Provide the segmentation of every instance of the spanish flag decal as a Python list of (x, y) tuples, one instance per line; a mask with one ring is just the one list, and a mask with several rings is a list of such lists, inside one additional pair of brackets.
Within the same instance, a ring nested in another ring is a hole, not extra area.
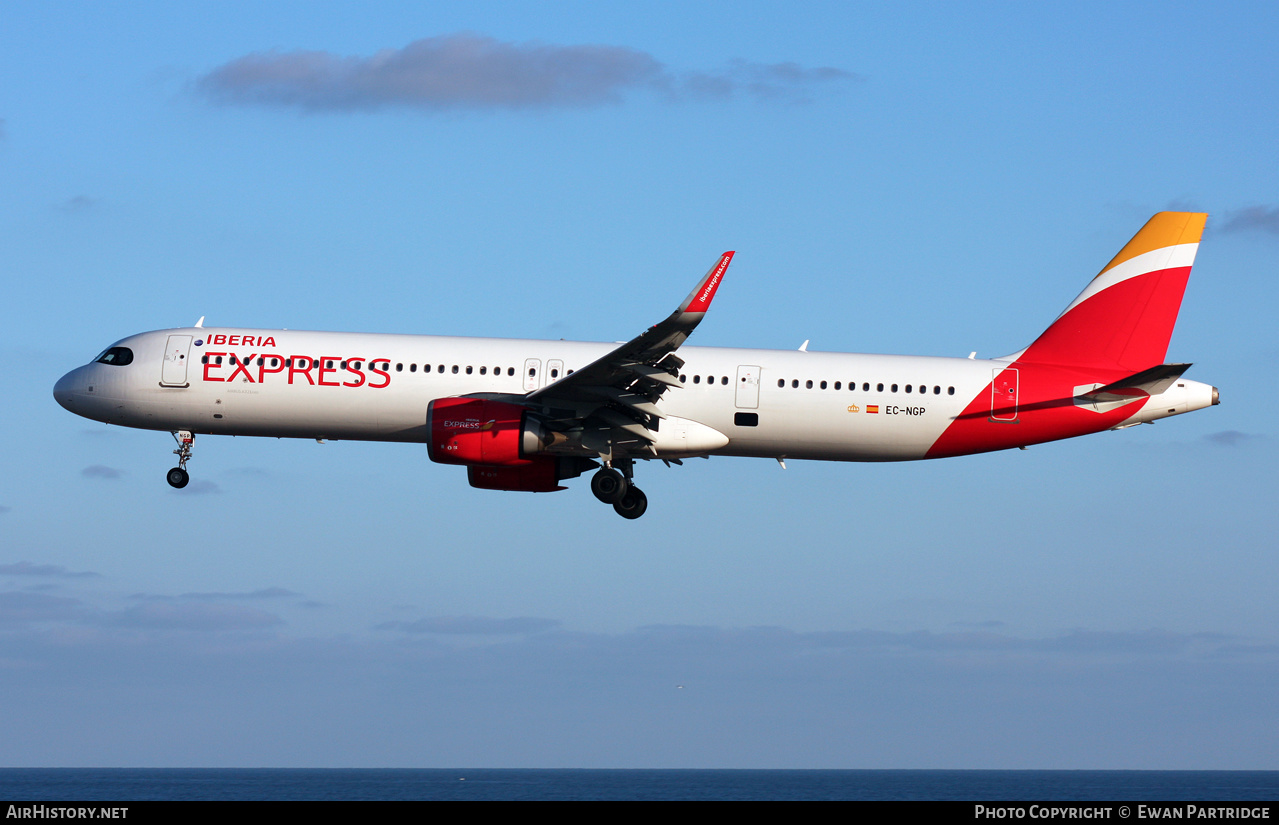
[(866, 410), (867, 413), (875, 414), (879, 413), (879, 405), (867, 405)]

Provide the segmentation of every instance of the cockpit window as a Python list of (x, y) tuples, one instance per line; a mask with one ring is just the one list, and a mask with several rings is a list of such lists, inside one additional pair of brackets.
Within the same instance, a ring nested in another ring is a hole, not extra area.
[(133, 360), (133, 354), (132, 350), (126, 347), (111, 347), (98, 356), (94, 362), (119, 366), (129, 365)]

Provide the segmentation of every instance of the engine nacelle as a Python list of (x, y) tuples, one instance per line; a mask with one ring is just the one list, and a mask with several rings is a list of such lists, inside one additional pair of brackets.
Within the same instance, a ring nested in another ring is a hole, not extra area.
[(558, 459), (550, 456), (540, 456), (518, 466), (474, 465), (468, 467), (468, 480), (471, 486), (478, 488), (511, 491), (548, 492), (566, 489), (558, 484)]
[(473, 465), (468, 467), (468, 479), (471, 486), (479, 488), (512, 491), (547, 492), (567, 489), (557, 483), (562, 480), (577, 477), (584, 473), (598, 468), (598, 463), (593, 460), (581, 457), (559, 457), (542, 455), (534, 457), (526, 464), (515, 466)]
[[(533, 458), (550, 439), (538, 421), (529, 419), (526, 408), (520, 405), (490, 400), (458, 397), (434, 400), (428, 407), (427, 419), (429, 456), (434, 461), (441, 463), (495, 467), (515, 467), (532, 464)], [(551, 463), (552, 486), (554, 482), (554, 462)]]

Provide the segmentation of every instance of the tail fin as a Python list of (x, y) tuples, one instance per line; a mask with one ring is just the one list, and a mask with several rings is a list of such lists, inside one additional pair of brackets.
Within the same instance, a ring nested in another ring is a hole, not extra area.
[(1202, 213), (1162, 212), (1154, 215), (1040, 337), (1017, 358), (1022, 362), (1109, 368), (1135, 373), (1163, 362), (1207, 216)]

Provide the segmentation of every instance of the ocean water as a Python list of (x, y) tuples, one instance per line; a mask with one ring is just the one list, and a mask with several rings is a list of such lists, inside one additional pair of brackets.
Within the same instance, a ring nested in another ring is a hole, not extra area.
[(67, 801), (222, 800), (312, 800), (724, 800), (1181, 801), (1279, 801), (1279, 771), (1013, 771), (991, 770), (593, 770), (443, 769), (0, 769), (0, 801), (54, 802)]

